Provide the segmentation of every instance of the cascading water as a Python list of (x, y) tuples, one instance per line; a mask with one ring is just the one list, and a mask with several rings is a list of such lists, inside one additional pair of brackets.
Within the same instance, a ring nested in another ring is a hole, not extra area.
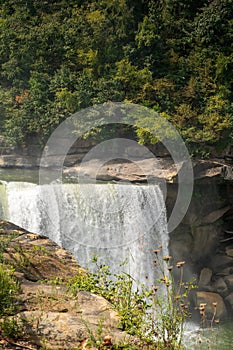
[(113, 273), (119, 272), (119, 267), (121, 263), (125, 262), (123, 269), (136, 280), (147, 285), (153, 285), (156, 278), (153, 262), (154, 258), (153, 249), (163, 244), (163, 254), (167, 254), (168, 236), (166, 222), (166, 210), (162, 191), (158, 185), (94, 184), (63, 184), (39, 185), (23, 182), (10, 182), (0, 185), (1, 200), (0, 213), (2, 217), (30, 231), (47, 236), (73, 253), (81, 266), (92, 268), (91, 262), (93, 255), (97, 255), (101, 263), (109, 265)]

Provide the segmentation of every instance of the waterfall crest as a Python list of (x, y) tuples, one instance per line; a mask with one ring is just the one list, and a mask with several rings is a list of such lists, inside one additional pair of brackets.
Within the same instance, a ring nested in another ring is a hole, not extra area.
[(94, 184), (63, 184), (39, 185), (23, 182), (9, 182), (0, 187), (1, 195), (1, 201), (0, 208), (6, 208), (0, 211), (2, 218), (10, 221), (30, 231), (45, 235), (72, 252), (81, 266), (93, 268), (91, 263), (93, 255), (97, 255), (101, 263), (109, 265), (113, 273), (119, 272), (119, 265), (125, 261), (124, 270), (136, 280), (147, 285), (154, 285), (156, 277), (153, 264), (154, 257), (153, 252), (159, 245), (163, 244), (163, 254), (167, 255), (168, 237), (166, 219), (166, 211), (162, 191), (158, 185)]

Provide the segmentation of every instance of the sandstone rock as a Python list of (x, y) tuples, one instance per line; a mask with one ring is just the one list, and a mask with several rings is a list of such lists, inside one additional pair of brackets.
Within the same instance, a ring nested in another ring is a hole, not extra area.
[(225, 300), (227, 306), (227, 308), (228, 306), (233, 314), (233, 293), (232, 293), (226, 297)]
[(219, 293), (222, 297), (226, 297), (229, 293), (227, 285), (225, 282), (226, 281), (222, 278), (218, 278), (213, 284), (213, 288), (215, 292)]
[(231, 257), (233, 257), (233, 248), (229, 247), (227, 247), (226, 250), (226, 254)]
[(194, 302), (196, 307), (199, 307), (201, 303), (205, 303), (206, 304), (205, 308), (206, 312), (208, 318), (212, 318), (215, 313), (215, 309), (213, 303), (217, 303), (216, 312), (215, 318), (218, 319), (222, 319), (220, 320), (227, 318), (227, 310), (224, 302), (222, 297), (219, 294), (210, 292), (198, 291), (195, 294), (194, 298)]
[(77, 262), (71, 254), (46, 237), (31, 233), (13, 224), (0, 221), (0, 225), (4, 225), (4, 232), (0, 232), (1, 238), (7, 239), (13, 235), (16, 237), (10, 240), (5, 250), (4, 257), (5, 261), (14, 267), (15, 272), (19, 273), (18, 276), (22, 275), (24, 279), (34, 281), (45, 279), (64, 278), (74, 276), (78, 273), (84, 273), (84, 270), (80, 268)]
[(69, 155), (69, 154), (65, 157), (64, 164), (64, 166), (69, 167), (74, 165), (80, 162), (85, 154), (84, 153), (82, 154), (73, 154)]
[(2, 155), (0, 158), (0, 167), (5, 168), (11, 167), (20, 168), (34, 168), (39, 166), (40, 164), (40, 158), (38, 158), (34, 156), (25, 156), (13, 154), (8, 154), (10, 155)]
[[(27, 301), (27, 310), (19, 314), (19, 317), (27, 320), (26, 322), (27, 334), (31, 342), (41, 346), (43, 339), (46, 339), (46, 346), (52, 349), (72, 349), (79, 346), (84, 339), (90, 338), (90, 334), (97, 339), (105, 336), (110, 335), (114, 343), (120, 343), (129, 340), (129, 336), (119, 329), (119, 317), (116, 311), (112, 308), (111, 304), (102, 297), (93, 294), (88, 292), (79, 292), (76, 297), (69, 295), (64, 287), (47, 285), (34, 283), (30, 283), (29, 285), (25, 284), (22, 285), (24, 301)], [(103, 330), (102, 334), (98, 335), (97, 330), (101, 326)]]
[[(192, 254), (194, 257), (195, 261), (199, 261), (201, 259), (206, 259), (206, 258), (214, 255), (215, 250), (217, 243), (217, 241), (221, 234), (221, 227), (216, 226), (213, 224), (209, 225), (207, 225), (195, 227), (192, 228), (192, 232), (194, 240), (194, 248)], [(211, 265), (210, 268), (212, 267)]]
[(210, 266), (213, 270), (215, 272), (219, 272), (228, 267), (233, 267), (233, 258), (225, 255), (220, 254), (216, 254), (216, 255), (212, 257), (210, 264)]
[(230, 292), (233, 292), (233, 275), (228, 276), (224, 277), (224, 280)]
[(138, 146), (130, 146), (125, 149), (125, 156), (126, 158), (135, 159), (143, 159), (150, 158), (154, 155), (144, 146), (136, 145)]
[(233, 167), (228, 166), (224, 165), (226, 166), (222, 167), (221, 176), (225, 179), (223, 180), (228, 180), (232, 181), (233, 179)]
[(173, 182), (182, 166), (182, 162), (176, 166), (175, 166), (171, 158), (166, 159), (154, 158), (138, 160), (132, 162), (125, 162), (119, 161), (118, 163), (114, 162), (113, 164), (103, 164), (103, 161), (95, 159), (93, 160), (84, 162), (80, 165), (75, 166), (64, 170), (64, 174), (73, 176), (77, 176), (77, 174), (85, 176), (91, 179), (96, 179), (98, 173), (98, 180), (106, 181), (106, 177), (109, 180), (122, 180), (135, 182), (137, 181), (144, 182), (150, 179), (154, 179), (165, 180), (168, 182)]
[(190, 227), (187, 225), (180, 224), (176, 231), (171, 234), (170, 239), (169, 246), (170, 252), (172, 256), (175, 261), (187, 260), (188, 257), (190, 260), (190, 255), (193, 249), (193, 238), (190, 231)]
[(220, 270), (220, 271), (215, 274), (217, 276), (221, 276), (225, 277), (230, 275), (233, 274), (233, 267), (226, 267), (228, 268), (224, 268)]
[(208, 268), (203, 268), (205, 269), (202, 269), (200, 274), (199, 281), (199, 288), (202, 289), (206, 290), (206, 288), (210, 288), (211, 278), (213, 273), (211, 272), (213, 271)]
[(202, 179), (208, 177), (214, 177), (218, 176), (220, 177), (222, 170), (223, 164), (219, 163), (220, 162), (212, 161), (201, 160), (194, 162), (194, 173), (195, 179)]
[(202, 219), (202, 224), (206, 225), (207, 224), (211, 224), (213, 223), (222, 217), (231, 207), (230, 205), (229, 205), (225, 207), (212, 212), (203, 218)]

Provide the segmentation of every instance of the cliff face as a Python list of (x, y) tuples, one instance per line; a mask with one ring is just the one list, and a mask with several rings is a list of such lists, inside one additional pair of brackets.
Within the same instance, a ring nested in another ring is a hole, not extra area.
[[(177, 228), (170, 235), (170, 252), (175, 261), (183, 260), (186, 261), (186, 271), (185, 279), (188, 280), (194, 276), (198, 286), (197, 291), (193, 293), (193, 303), (196, 307), (202, 302), (212, 305), (213, 298), (217, 300), (222, 316), (233, 316), (233, 213), (232, 206), (233, 202), (232, 193), (232, 182), (219, 177), (214, 177), (195, 181), (193, 196), (188, 210), (184, 218)], [(168, 190), (167, 204), (168, 212), (170, 212), (174, 203), (176, 196), (176, 189), (175, 185), (169, 185)]]

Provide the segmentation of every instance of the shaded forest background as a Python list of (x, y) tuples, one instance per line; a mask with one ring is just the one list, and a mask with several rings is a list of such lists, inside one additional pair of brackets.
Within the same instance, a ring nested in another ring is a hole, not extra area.
[[(152, 108), (163, 115), (175, 125), (188, 145), (193, 155), (208, 156), (213, 148), (220, 151), (232, 144), (233, 108), (233, 0), (98, 0), (88, 1), (68, 0), (52, 1), (8, 0), (0, 2), (0, 133), (13, 143), (22, 145), (36, 135), (44, 142), (59, 123), (75, 112), (83, 108), (108, 101), (125, 101), (143, 105)], [(155, 140), (147, 131), (137, 127), (134, 131), (139, 141), (146, 144)]]

